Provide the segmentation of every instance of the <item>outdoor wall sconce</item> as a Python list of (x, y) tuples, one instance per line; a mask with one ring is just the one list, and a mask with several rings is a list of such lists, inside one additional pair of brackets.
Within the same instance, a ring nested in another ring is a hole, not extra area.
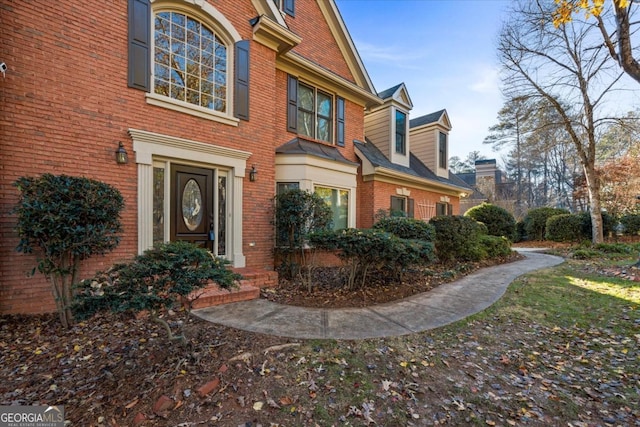
[(119, 142), (119, 146), (117, 150), (115, 151), (115, 155), (117, 164), (124, 164), (128, 163), (128, 156), (127, 151), (126, 151), (122, 142)]
[(257, 178), (257, 174), (258, 172), (254, 164), (252, 167), (249, 173), (249, 178), (251, 182), (255, 182)]

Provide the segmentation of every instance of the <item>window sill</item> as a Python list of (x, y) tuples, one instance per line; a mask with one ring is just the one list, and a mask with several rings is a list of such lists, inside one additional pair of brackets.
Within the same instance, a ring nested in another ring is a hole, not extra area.
[(187, 103), (179, 101), (160, 95), (153, 93), (146, 93), (146, 102), (149, 104), (198, 117), (232, 126), (237, 126), (240, 120), (232, 116)]

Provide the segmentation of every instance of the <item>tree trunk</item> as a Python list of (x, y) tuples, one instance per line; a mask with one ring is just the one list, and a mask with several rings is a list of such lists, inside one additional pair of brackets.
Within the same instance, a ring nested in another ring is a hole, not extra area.
[(592, 244), (604, 243), (603, 226), (603, 222), (601, 212), (601, 208), (599, 186), (597, 182), (597, 178), (594, 165), (590, 164), (584, 166), (585, 175), (589, 196), (589, 202), (592, 230)]

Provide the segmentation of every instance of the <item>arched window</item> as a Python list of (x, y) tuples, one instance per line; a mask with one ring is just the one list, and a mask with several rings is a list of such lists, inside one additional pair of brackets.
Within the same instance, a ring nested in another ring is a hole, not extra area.
[(154, 56), (153, 92), (180, 101), (224, 113), (227, 111), (228, 81), (227, 75), (228, 67), (228, 47), (219, 35), (199, 20), (180, 12), (172, 11), (159, 11), (154, 16)]
[(237, 125), (238, 119), (249, 120), (249, 40), (242, 40), (240, 35), (227, 18), (208, 2), (197, 2), (182, 0), (129, 0), (129, 56), (128, 87), (146, 91), (146, 98), (148, 103), (232, 125)]

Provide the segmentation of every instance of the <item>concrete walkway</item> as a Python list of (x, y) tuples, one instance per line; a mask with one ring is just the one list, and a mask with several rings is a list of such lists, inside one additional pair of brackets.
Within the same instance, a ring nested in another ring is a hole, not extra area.
[(503, 295), (507, 288), (518, 276), (532, 271), (557, 265), (564, 260), (559, 257), (538, 253), (534, 250), (517, 248), (519, 252), (526, 256), (524, 260), (482, 269), (451, 283), (444, 284), (430, 291), (398, 301), (364, 308), (330, 309), (297, 307), (278, 304), (264, 299), (258, 299), (195, 310), (194, 314), (205, 320), (243, 330), (279, 336), (304, 339), (314, 338), (335, 339), (358, 339), (404, 335), (440, 327), (464, 318), (485, 309), (494, 303)]

